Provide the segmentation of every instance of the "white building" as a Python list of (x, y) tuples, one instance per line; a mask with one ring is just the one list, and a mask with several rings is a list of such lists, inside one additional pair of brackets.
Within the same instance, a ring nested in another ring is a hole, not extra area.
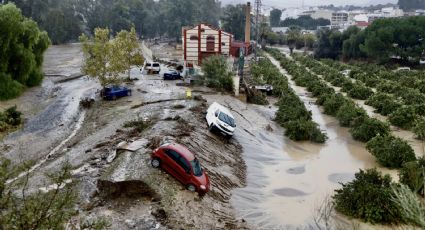
[(334, 28), (342, 28), (346, 27), (346, 26), (351, 24), (349, 21), (349, 16), (348, 12), (340, 11), (342, 12), (334, 12), (332, 13), (331, 22), (331, 27)]
[(182, 43), (185, 66), (202, 65), (202, 60), (212, 55), (221, 54), (225, 56), (230, 56), (231, 46), (233, 38), (233, 35), (207, 24), (200, 24), (193, 27), (183, 28), (182, 35)]

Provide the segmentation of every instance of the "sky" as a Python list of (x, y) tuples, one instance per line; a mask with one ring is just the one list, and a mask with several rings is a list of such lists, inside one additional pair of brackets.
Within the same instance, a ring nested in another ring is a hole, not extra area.
[[(399, 0), (304, 0), (304, 5), (307, 6), (328, 5), (333, 4), (337, 6), (344, 5), (360, 5), (358, 6), (373, 5), (391, 3), (397, 3)], [(303, 1), (301, 0), (262, 0), (263, 5), (279, 8), (300, 7)], [(221, 0), (223, 5), (228, 4), (246, 3), (248, 1), (254, 2), (256, 0)]]

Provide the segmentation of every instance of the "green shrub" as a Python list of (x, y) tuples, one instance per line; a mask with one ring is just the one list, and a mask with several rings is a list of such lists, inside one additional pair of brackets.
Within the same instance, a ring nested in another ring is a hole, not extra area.
[(425, 140), (425, 118), (420, 118), (416, 120), (415, 123), (413, 130), (413, 131), (416, 135), (418, 139), (423, 140)]
[(383, 136), (377, 135), (368, 142), (366, 146), (367, 150), (372, 153), (372, 155), (376, 157), (377, 161), (383, 166), (391, 168), (400, 168), (406, 162), (412, 161), (416, 159), (414, 151), (410, 145), (406, 141), (394, 136), (390, 135)]
[(4, 113), (6, 120), (5, 120), (9, 125), (16, 126), (20, 125), (22, 122), (22, 117), (21, 119), (22, 113), (19, 111), (17, 111), (17, 107), (15, 106), (8, 108)]
[(278, 103), (279, 107), (277, 112), (276, 115), (276, 121), (285, 128), (286, 123), (292, 121), (301, 119), (304, 120), (311, 120), (311, 115), (312, 117), (311, 111), (309, 111), (305, 109), (303, 104), (301, 104), (302, 102), (296, 100), (292, 97), (287, 97), (283, 96), (285, 97), (281, 97)]
[(400, 127), (404, 129), (411, 129), (414, 124), (414, 122), (417, 117), (415, 110), (415, 108), (411, 106), (403, 106), (398, 109), (394, 112), (389, 115), (389, 119), (390, 123), (396, 126)]
[(413, 191), (419, 194), (423, 194), (424, 184), (424, 179), (425, 161), (425, 157), (422, 157), (418, 159), (418, 160), (405, 163), (399, 172), (400, 182), (406, 185)]
[(390, 131), (390, 128), (388, 124), (378, 120), (374, 118), (366, 117), (359, 117), (354, 120), (351, 128), (350, 131), (354, 139), (364, 142), (367, 142), (379, 134), (379, 135), (384, 136), (388, 135)]
[(225, 58), (219, 55), (215, 55), (208, 58), (203, 61), (202, 68), (206, 82), (208, 87), (225, 90), (231, 92), (233, 91), (233, 81), (231, 73), (228, 69), (228, 65)]
[(3, 73), (0, 73), (0, 100), (6, 100), (14, 98), (19, 96), (23, 91), (25, 87), (23, 85), (16, 81), (11, 78), (10, 75), (7, 75)]
[(398, 208), (392, 200), (391, 177), (388, 175), (382, 176), (382, 174), (375, 169), (370, 169), (365, 171), (361, 170), (355, 174), (355, 179), (349, 183), (343, 184), (341, 189), (335, 190), (335, 194), (333, 197), (335, 208), (338, 212), (348, 216), (361, 219), (367, 222), (388, 224), (397, 223), (402, 219)]
[(345, 127), (349, 127), (353, 125), (354, 120), (361, 118), (363, 119), (367, 117), (367, 114), (365, 110), (355, 105), (355, 103), (351, 101), (347, 101), (340, 107), (336, 114), (337, 119), (338, 119), (341, 126)]
[(328, 114), (334, 116), (336, 115), (340, 107), (346, 103), (346, 100), (342, 94), (338, 93), (339, 94), (334, 94), (330, 96), (326, 99), (325, 100), (323, 104), (325, 114)]
[(372, 94), (373, 96), (373, 91), (369, 88), (360, 83), (356, 82), (350, 90), (348, 90), (348, 95), (353, 98), (355, 99), (364, 100), (368, 99)]
[(319, 143), (323, 143), (327, 140), (327, 136), (320, 131), (317, 124), (312, 121), (302, 120), (294, 120), (296, 121), (291, 121), (287, 122), (286, 126), (285, 135), (289, 137), (291, 140), (298, 141), (309, 140), (313, 142)]
[(375, 112), (377, 112), (385, 116), (392, 113), (396, 110), (401, 107), (400, 103), (396, 101), (394, 97), (388, 94), (380, 92), (379, 92), (369, 97), (365, 104), (371, 106), (375, 108)]

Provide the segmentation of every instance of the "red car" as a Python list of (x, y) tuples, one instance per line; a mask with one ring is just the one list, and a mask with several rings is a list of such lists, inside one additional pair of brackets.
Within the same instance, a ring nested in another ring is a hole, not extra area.
[(165, 144), (154, 150), (152, 157), (151, 164), (155, 169), (160, 167), (178, 180), (183, 184), (184, 184), (189, 191), (195, 192), (195, 191), (201, 194), (207, 193), (210, 189), (210, 185), (209, 178), (201, 167), (199, 161), (185, 146), (175, 143)]

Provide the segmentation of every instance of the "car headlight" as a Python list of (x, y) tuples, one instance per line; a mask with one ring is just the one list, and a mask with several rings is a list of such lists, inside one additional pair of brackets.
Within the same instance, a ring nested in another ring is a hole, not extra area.
[(206, 186), (205, 185), (202, 185), (201, 184), (200, 189), (205, 190), (206, 188)]

